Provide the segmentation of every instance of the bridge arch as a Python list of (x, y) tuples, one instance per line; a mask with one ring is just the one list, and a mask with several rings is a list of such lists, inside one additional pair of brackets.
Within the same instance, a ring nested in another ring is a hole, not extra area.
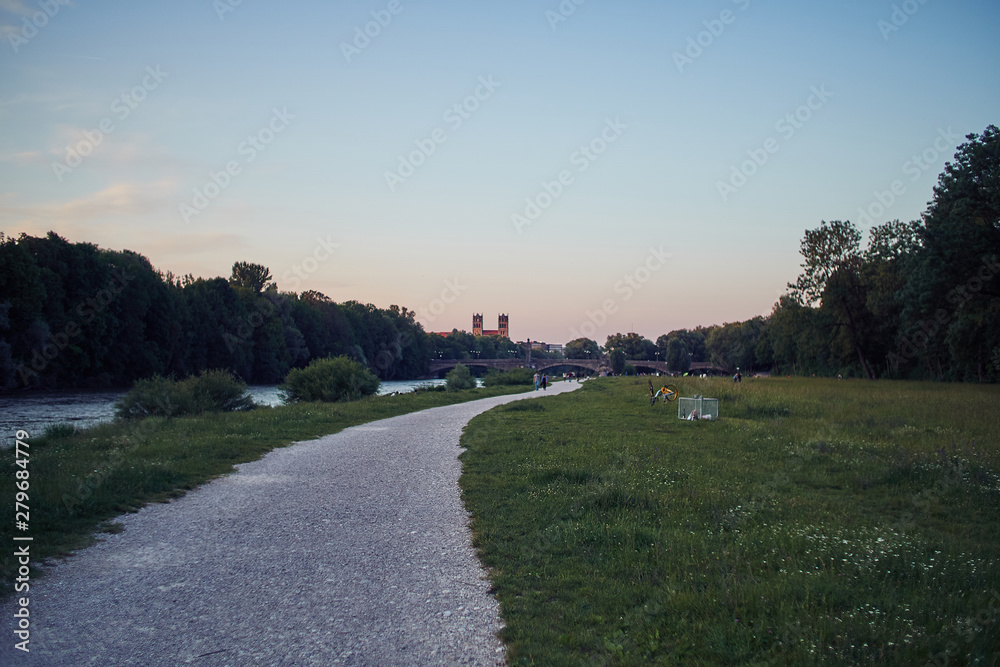
[[(460, 364), (470, 367), (493, 369), (505, 371), (517, 368), (529, 367), (525, 360), (520, 359), (444, 359), (432, 360), (429, 364), (429, 372), (436, 376)], [(597, 373), (610, 371), (610, 366), (606, 358), (598, 359), (532, 359), (530, 366), (533, 370), (542, 371), (558, 367), (571, 367), (584, 369)], [(660, 361), (626, 360), (626, 363), (640, 369), (669, 374), (666, 362)], [(720, 369), (712, 369), (717, 372), (725, 372)], [(703, 365), (711, 368), (710, 364)]]
[(430, 361), (428, 370), (432, 374), (438, 376), (444, 371), (450, 370), (460, 363), (471, 368), (475, 367), (507, 371), (512, 369), (529, 367), (534, 370), (543, 371), (558, 367), (571, 367), (585, 369), (597, 373), (610, 370), (606, 360), (572, 359), (533, 359), (530, 365), (523, 359), (441, 359)]
[(428, 369), (430, 373), (436, 376), (440, 375), (444, 371), (449, 370), (460, 364), (470, 368), (474, 367), (501, 370), (509, 370), (513, 368), (521, 367), (524, 363), (519, 359), (513, 359), (509, 360), (503, 359), (498, 360), (494, 359), (440, 359), (431, 361)]
[(537, 359), (532, 362), (531, 367), (535, 370), (542, 371), (558, 367), (570, 367), (584, 369), (596, 372), (607, 369), (601, 362), (597, 361), (573, 359)]

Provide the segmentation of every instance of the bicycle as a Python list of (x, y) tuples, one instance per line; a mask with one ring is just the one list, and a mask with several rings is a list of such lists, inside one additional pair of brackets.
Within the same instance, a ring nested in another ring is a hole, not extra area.
[(664, 404), (675, 401), (678, 396), (678, 390), (674, 385), (670, 384), (662, 386), (659, 390), (654, 391), (654, 390), (651, 380), (649, 382), (650, 406), (654, 405), (659, 397), (662, 396)]

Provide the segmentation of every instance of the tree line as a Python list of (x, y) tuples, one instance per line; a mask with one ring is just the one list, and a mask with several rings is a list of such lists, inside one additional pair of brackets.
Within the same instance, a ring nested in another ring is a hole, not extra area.
[[(604, 349), (621, 351), (627, 360), (660, 360), (679, 373), (687, 370), (693, 362), (707, 362), (726, 369), (759, 370), (787, 374), (993, 382), (1000, 376), (1000, 130), (992, 124), (980, 135), (970, 134), (940, 175), (932, 199), (919, 221), (892, 220), (863, 231), (850, 221), (822, 221), (818, 228), (806, 230), (801, 244), (802, 272), (766, 316), (718, 326), (676, 330), (651, 341), (635, 333), (608, 336)], [(581, 358), (596, 352), (597, 342), (579, 338), (566, 345), (566, 356)]]
[[(179, 277), (156, 270), (145, 257), (127, 250), (111, 251), (86, 243), (72, 243), (52, 232), (44, 237), (7, 238), (0, 231), (0, 390), (124, 386), (155, 374), (187, 377), (209, 369), (229, 369), (249, 383), (276, 383), (314, 359), (344, 355), (359, 361), (382, 379), (410, 379), (426, 375), (430, 359), (516, 358), (524, 355), (523, 345), (495, 336), (476, 336), (457, 329), (447, 336), (427, 334), (409, 309), (393, 305), (386, 309), (353, 301), (336, 303), (320, 292), (280, 292), (265, 266), (237, 261), (228, 279)], [(609, 354), (616, 368), (630, 361), (665, 361), (671, 370), (684, 372), (697, 362), (748, 372), (993, 382), (1000, 376), (1000, 130), (992, 124), (980, 135), (970, 134), (940, 175), (926, 212), (915, 222), (888, 221), (864, 232), (850, 221), (822, 221), (818, 228), (807, 230), (801, 243), (802, 272), (766, 316), (720, 325), (671, 331), (651, 341), (635, 333), (609, 335), (603, 347), (588, 338), (568, 342), (565, 357), (583, 359)]]
[(229, 369), (249, 383), (275, 383), (283, 380), (291, 368), (305, 367), (312, 359), (343, 355), (359, 360), (381, 379), (410, 379), (426, 374), (431, 347), (413, 312), (395, 305), (386, 309), (353, 301), (338, 304), (319, 292), (279, 292), (266, 267), (237, 261), (229, 279), (182, 277), (156, 270), (145, 257), (134, 252), (102, 249), (90, 243), (72, 243), (52, 232), (43, 237), (7, 238), (0, 231), (0, 389), (41, 388), (50, 389), (120, 387), (154, 375), (187, 377), (209, 369)]

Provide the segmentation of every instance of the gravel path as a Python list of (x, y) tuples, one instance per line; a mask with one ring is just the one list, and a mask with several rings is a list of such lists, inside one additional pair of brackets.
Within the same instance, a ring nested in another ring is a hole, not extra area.
[(416, 665), (445, 664), (493, 665), (503, 662), (498, 607), (469, 541), (468, 515), (460, 501), (458, 447), (461, 431), (472, 417), (501, 403), (576, 389), (577, 383), (557, 383), (544, 392), (500, 397), (423, 411), (347, 429), (343, 432), (277, 450), (170, 503), (153, 505), (121, 518), (125, 531), (77, 554), (30, 585), (31, 653), (13, 649), (13, 600), (3, 606), (0, 664), (7, 665)]

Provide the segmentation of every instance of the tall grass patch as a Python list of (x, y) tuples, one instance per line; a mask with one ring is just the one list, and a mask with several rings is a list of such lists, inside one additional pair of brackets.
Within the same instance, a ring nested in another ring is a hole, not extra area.
[(364, 366), (355, 360), (345, 356), (339, 356), (314, 360), (306, 367), (289, 371), (281, 388), (284, 399), (288, 402), (311, 402), (315, 401), (332, 402), (356, 400), (363, 397), (375, 395), (380, 385), (379, 379)]
[(676, 383), (682, 396), (720, 397), (721, 420), (715, 423), (678, 421), (675, 404), (650, 406), (643, 378), (591, 380), (580, 391), (538, 401), (530, 411), (514, 403), (477, 417), (465, 432), (462, 484), (477, 547), (491, 574), (506, 624), (503, 636), (511, 664), (965, 664), (988, 664), (1000, 651), (1000, 484), (1000, 388), (989, 386), (781, 379), (743, 381), (685, 379)]
[(248, 393), (246, 383), (226, 370), (205, 370), (199, 374), (179, 381), (161, 376), (155, 376), (137, 381), (129, 391), (116, 404), (116, 416), (120, 419), (130, 420), (151, 417), (171, 417), (202, 414), (208, 412), (232, 412), (252, 409), (254, 404)]

